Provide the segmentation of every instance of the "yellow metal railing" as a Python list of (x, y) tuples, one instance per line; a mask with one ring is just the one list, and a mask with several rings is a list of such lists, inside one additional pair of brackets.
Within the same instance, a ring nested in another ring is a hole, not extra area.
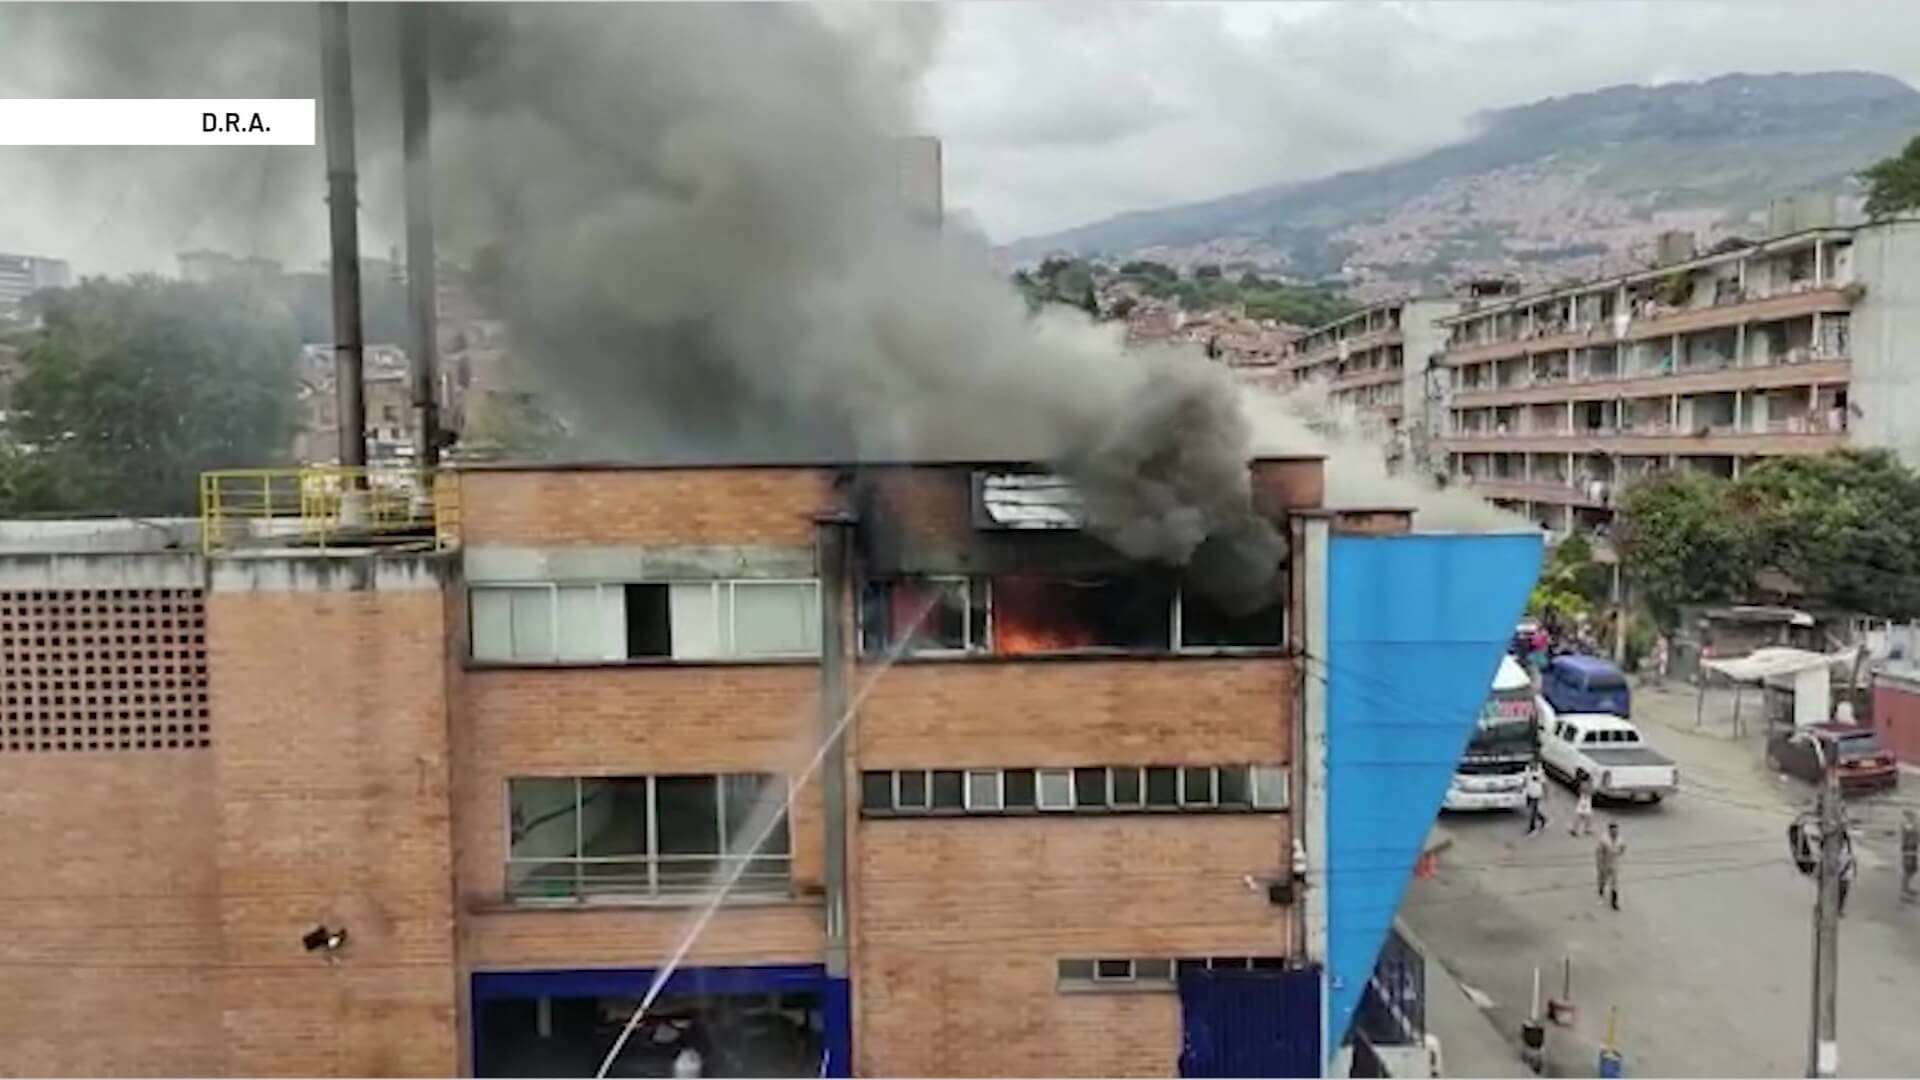
[(456, 545), (458, 533), (458, 481), (451, 473), (405, 466), (312, 466), (299, 468), (222, 470), (203, 473), (199, 481), (203, 550), (208, 554), (249, 546), (340, 548), (414, 541), (442, 549)]

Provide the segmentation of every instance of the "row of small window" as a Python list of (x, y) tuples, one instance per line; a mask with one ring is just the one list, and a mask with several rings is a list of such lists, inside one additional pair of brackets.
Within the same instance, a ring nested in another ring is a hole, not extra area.
[(862, 810), (868, 815), (963, 814), (1014, 814), (1032, 812), (1080, 812), (1285, 810), (1288, 802), (1288, 771), (1280, 765), (1224, 765), (1220, 766), (1125, 766), (1073, 768), (867, 771), (862, 773)]
[(688, 660), (802, 658), (820, 654), (819, 583), (809, 580), (717, 580), (673, 583), (475, 585), (469, 591), (472, 652), (474, 660), (509, 662), (579, 662), (655, 659)]
[(1180, 973), (1207, 970), (1286, 970), (1288, 961), (1280, 957), (1232, 957), (1228, 958), (1128, 958), (1060, 959), (1057, 964), (1058, 985), (1063, 989), (1142, 987), (1173, 989)]

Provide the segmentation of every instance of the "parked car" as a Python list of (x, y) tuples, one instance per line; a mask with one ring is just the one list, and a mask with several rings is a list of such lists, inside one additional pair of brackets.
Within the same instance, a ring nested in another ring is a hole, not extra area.
[(1769, 738), (1766, 753), (1768, 767), (1818, 785), (1821, 781), (1821, 756), (1813, 746), (1817, 739), (1824, 753), (1837, 763), (1838, 781), (1843, 794), (1897, 788), (1899, 771), (1896, 761), (1872, 729), (1846, 724), (1822, 724), (1801, 728), (1777, 728)]
[(1584, 654), (1563, 654), (1552, 658), (1542, 673), (1541, 682), (1542, 695), (1557, 713), (1608, 714), (1624, 718), (1630, 717), (1631, 694), (1626, 677), (1611, 661)]
[(1630, 721), (1612, 714), (1556, 713), (1549, 704), (1542, 709), (1541, 757), (1547, 772), (1571, 786), (1582, 773), (1593, 780), (1596, 798), (1657, 802), (1678, 789), (1678, 771), (1672, 760), (1652, 747)]

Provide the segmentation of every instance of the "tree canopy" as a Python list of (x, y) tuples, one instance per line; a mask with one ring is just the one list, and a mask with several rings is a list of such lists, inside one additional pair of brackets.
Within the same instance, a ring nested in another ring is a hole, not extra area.
[(1842, 450), (1816, 457), (1788, 457), (1763, 461), (1733, 481), (1685, 470), (1653, 474), (1628, 486), (1622, 494), (1618, 547), (1630, 579), (1661, 621), (1669, 625), (1679, 604), (1740, 599), (1746, 595), (1756, 572), (1778, 571), (1806, 590), (1811, 605), (1896, 617), (1920, 616), (1920, 477), (1882, 450)]
[(296, 417), (295, 369), (301, 344), (290, 312), (241, 303), (217, 287), (147, 278), (124, 282), (97, 280), (43, 295), (43, 325), (27, 339), (0, 450), (0, 512), (19, 514), (78, 513), (161, 514), (196, 512), (197, 474), (208, 469), (273, 465), (286, 457)]
[(1904, 211), (1920, 209), (1920, 136), (1914, 136), (1899, 153), (1890, 156), (1865, 169), (1859, 176), (1868, 191), (1864, 211), (1871, 217), (1877, 218)]

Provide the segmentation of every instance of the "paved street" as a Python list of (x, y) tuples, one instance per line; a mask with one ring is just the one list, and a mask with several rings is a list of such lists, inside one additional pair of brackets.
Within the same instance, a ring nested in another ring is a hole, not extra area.
[[(1595, 1052), (1604, 1037), (1609, 1007), (1617, 1007), (1619, 1040), (1629, 1075), (1804, 1075), (1808, 1029), (1812, 886), (1788, 861), (1784, 830), (1798, 807), (1810, 804), (1811, 789), (1765, 770), (1757, 720), (1743, 739), (1733, 737), (1727, 710), (1712, 711), (1695, 727), (1694, 698), (1690, 690), (1638, 691), (1635, 712), (1649, 738), (1678, 761), (1683, 791), (1658, 807), (1600, 808), (1595, 826), (1617, 819), (1629, 846), (1622, 878), (1622, 912), (1611, 912), (1595, 898), (1592, 841), (1567, 835), (1571, 796), (1554, 787), (1548, 832), (1525, 838), (1520, 816), (1446, 817), (1439, 828), (1454, 840), (1433, 878), (1415, 883), (1402, 912), (1406, 921), (1459, 979), (1492, 1000), (1491, 1017), (1515, 1038), (1528, 1003), (1534, 965), (1542, 967), (1543, 995), (1558, 991), (1562, 961), (1571, 956), (1577, 1019), (1573, 1031), (1548, 1028), (1555, 1073), (1595, 1076)], [(1851, 801), (1861, 873), (1841, 926), (1840, 999), (1841, 1072), (1853, 1076), (1911, 1075), (1920, 1061), (1920, 906), (1899, 900), (1893, 836), (1901, 805), (1920, 805), (1920, 777), (1908, 773), (1898, 794)]]

